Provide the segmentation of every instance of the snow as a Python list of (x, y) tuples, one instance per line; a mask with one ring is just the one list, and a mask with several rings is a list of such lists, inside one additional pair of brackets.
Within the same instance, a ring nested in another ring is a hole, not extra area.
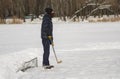
[[(55, 49), (57, 54), (58, 60), (62, 60), (63, 61), (61, 64), (57, 64), (52, 50), (52, 47), (51, 50), (50, 60), (51, 64), (55, 65), (55, 68), (51, 70), (44, 70), (42, 67), (42, 56), (43, 52), (42, 47), (40, 35), (40, 28), (41, 24), (22, 24), (0, 25), (0, 79), (120, 79), (120, 49), (120, 35), (119, 37), (120, 31), (120, 22), (115, 22), (109, 23), (111, 22), (103, 23), (88, 23), (84, 22), (76, 23), (68, 23), (61, 22), (57, 23), (54, 23), (54, 35)], [(33, 58), (35, 57), (39, 58), (38, 59), (38, 63), (39, 67), (30, 69), (25, 72), (16, 72), (21, 66), (24, 62)]]

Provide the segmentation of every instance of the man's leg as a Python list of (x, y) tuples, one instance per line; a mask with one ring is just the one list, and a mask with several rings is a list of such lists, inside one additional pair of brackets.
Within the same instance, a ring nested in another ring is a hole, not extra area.
[(48, 65), (50, 65), (49, 62), (50, 49), (50, 43), (48, 39), (42, 39), (43, 49), (44, 49), (43, 58), (43, 66)]

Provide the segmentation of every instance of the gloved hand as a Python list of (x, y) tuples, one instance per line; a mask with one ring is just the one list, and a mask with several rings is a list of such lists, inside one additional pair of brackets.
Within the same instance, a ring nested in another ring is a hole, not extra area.
[(50, 40), (53, 40), (53, 37), (52, 36), (48, 36), (49, 41)]
[(51, 45), (54, 46), (54, 42), (52, 42)]
[(50, 43), (53, 47), (54, 46), (53, 37), (52, 36), (48, 36), (49, 41), (50, 39)]

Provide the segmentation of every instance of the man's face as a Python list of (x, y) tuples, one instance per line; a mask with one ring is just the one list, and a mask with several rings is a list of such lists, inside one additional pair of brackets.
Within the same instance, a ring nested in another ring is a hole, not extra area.
[(55, 12), (53, 10), (51, 13), (51, 14), (52, 19), (55, 15)]

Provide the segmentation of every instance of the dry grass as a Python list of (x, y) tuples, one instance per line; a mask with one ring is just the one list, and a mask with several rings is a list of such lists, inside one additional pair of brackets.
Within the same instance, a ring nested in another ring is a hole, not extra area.
[(111, 18), (99, 18), (96, 20), (89, 20), (89, 22), (115, 22), (120, 21), (120, 17), (115, 17)]
[(111, 18), (110, 21), (113, 22), (120, 21), (120, 17), (115, 17), (117, 18)]
[(5, 24), (5, 22), (6, 24), (5, 19), (1, 19), (0, 17), (0, 24)]
[(23, 22), (23, 20), (14, 16), (13, 18), (9, 19), (1, 19), (0, 17), (0, 24), (22, 24)]
[(7, 22), (10, 24), (22, 24), (23, 22), (23, 20), (18, 18), (14, 16), (12, 20)]

